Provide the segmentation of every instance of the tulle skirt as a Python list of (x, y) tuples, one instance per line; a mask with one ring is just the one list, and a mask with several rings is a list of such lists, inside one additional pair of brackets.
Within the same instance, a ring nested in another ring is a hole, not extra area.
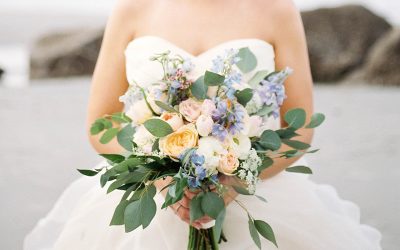
[[(354, 203), (340, 199), (332, 186), (315, 184), (305, 175), (293, 173), (283, 172), (276, 176), (260, 183), (257, 188), (257, 194), (267, 199), (267, 203), (261, 201), (255, 197), (239, 195), (238, 199), (244, 203), (255, 219), (262, 219), (269, 223), (275, 231), (279, 249), (284, 250), (377, 250), (381, 249), (380, 245), (381, 235), (377, 230), (369, 226), (360, 224), (360, 210)], [(106, 195), (106, 189), (101, 189), (97, 177), (81, 177), (67, 188), (47, 216), (39, 221), (30, 234), (26, 236), (24, 243), (24, 250), (106, 250), (159, 249), (182, 250), (186, 249), (188, 240), (188, 225), (180, 220), (170, 209), (160, 210), (163, 199), (160, 194), (156, 194), (156, 202), (158, 206), (158, 211), (150, 226), (144, 230), (139, 228), (130, 233), (125, 233), (123, 226), (109, 226), (113, 212), (121, 197), (123, 192), (113, 192)], [(240, 206), (232, 202), (228, 207), (223, 230), (228, 241), (220, 244), (220, 248), (232, 250), (257, 249), (251, 238), (248, 229), (247, 215)], [(262, 238), (263, 249), (277, 249), (274, 245)], [(304, 159), (300, 159), (295, 165), (305, 165)]]

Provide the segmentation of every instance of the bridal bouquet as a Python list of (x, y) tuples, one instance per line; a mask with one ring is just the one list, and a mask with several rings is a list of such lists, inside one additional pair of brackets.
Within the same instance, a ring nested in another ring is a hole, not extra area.
[[(125, 190), (111, 220), (111, 225), (124, 225), (127, 233), (141, 226), (145, 228), (150, 224), (156, 213), (156, 203), (153, 199), (157, 192), (154, 182), (169, 177), (173, 180), (166, 187), (168, 189), (162, 209), (182, 200), (185, 190), (189, 190), (199, 193), (190, 202), (190, 222), (207, 216), (215, 220), (215, 224), (211, 228), (199, 229), (190, 226), (188, 249), (218, 249), (219, 242), (225, 239), (222, 229), (226, 209), (223, 198), (229, 188), (233, 188), (242, 195), (254, 195), (264, 202), (264, 197), (255, 195), (260, 172), (274, 164), (274, 158), (290, 158), (317, 151), (309, 149), (311, 145), (292, 139), (300, 134), (295, 132), (301, 128), (315, 128), (323, 122), (324, 114), (314, 114), (310, 122), (306, 124), (306, 112), (302, 109), (293, 109), (287, 112), (283, 118), (289, 126), (274, 131), (268, 128), (268, 122), (279, 118), (279, 110), (285, 98), (284, 82), (291, 72), (289, 68), (277, 72), (259, 71), (248, 81), (243, 81), (242, 74), (251, 72), (256, 68), (257, 62), (256, 58), (249, 48), (245, 47), (237, 50), (231, 49), (212, 60), (212, 67), (194, 80), (193, 73), (194, 66), (189, 60), (177, 55), (172, 55), (168, 52), (157, 54), (149, 59), (159, 63), (163, 70), (162, 79), (146, 87), (137, 84), (131, 86), (120, 99), (125, 104), (126, 112), (108, 115), (95, 121), (91, 128), (91, 134), (95, 135), (103, 132), (99, 142), (105, 144), (116, 138), (119, 143), (128, 152), (124, 155), (102, 154), (109, 164), (103, 168), (91, 170), (79, 170), (83, 175), (93, 176), (101, 173), (100, 183), (103, 188), (107, 184), (107, 193), (117, 190)], [(260, 235), (277, 245), (272, 228), (265, 222), (252, 217), (243, 204), (240, 203), (248, 217), (249, 232), (256, 245), (261, 248)], [(293, 172), (312, 173), (307, 166), (295, 166), (285, 170)], [(227, 176), (233, 177), (237, 183), (230, 187), (219, 180)], [(284, 152), (279, 151), (283, 143), (292, 149)]]

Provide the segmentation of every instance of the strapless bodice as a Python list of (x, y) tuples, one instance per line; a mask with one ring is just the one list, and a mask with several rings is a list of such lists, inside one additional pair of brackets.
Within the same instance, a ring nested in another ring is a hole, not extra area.
[(267, 42), (263, 40), (255, 38), (235, 39), (224, 42), (211, 48), (196, 56), (188, 52), (176, 45), (160, 37), (154, 36), (142, 36), (131, 41), (125, 50), (127, 79), (130, 84), (136, 83), (143, 87), (147, 86), (161, 79), (163, 75), (163, 70), (159, 63), (149, 60), (150, 57), (158, 53), (169, 51), (173, 54), (179, 55), (185, 58), (190, 58), (195, 67), (192, 73), (194, 78), (204, 73), (206, 69), (211, 69), (212, 61), (216, 56), (223, 54), (226, 49), (238, 49), (243, 47), (247, 47), (254, 53), (257, 58), (257, 66), (254, 70), (243, 75), (243, 80), (247, 82), (257, 71), (262, 70), (275, 71), (275, 56), (273, 46)]

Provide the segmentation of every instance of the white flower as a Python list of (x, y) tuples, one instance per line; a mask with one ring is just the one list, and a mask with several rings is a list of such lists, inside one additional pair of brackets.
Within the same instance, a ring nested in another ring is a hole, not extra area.
[(209, 136), (207, 137), (202, 137), (199, 141), (199, 146), (197, 150), (197, 154), (202, 155), (205, 157), (205, 161), (204, 166), (206, 169), (208, 174), (214, 174), (217, 172), (217, 168), (219, 165), (221, 155), (226, 155), (228, 152), (220, 141), (213, 137)]
[(151, 111), (147, 105), (146, 101), (144, 99), (136, 102), (127, 110), (126, 115), (131, 118), (134, 124), (139, 125), (143, 123), (147, 120), (151, 118), (153, 115), (152, 111)]
[(251, 142), (249, 138), (246, 135), (240, 134), (233, 136), (231, 140), (230, 146), (233, 152), (236, 156), (237, 157), (242, 160), (247, 158), (248, 155), (251, 148)]
[(174, 113), (164, 112), (161, 116), (160, 118), (165, 121), (172, 127), (174, 131), (176, 131), (181, 127), (184, 125), (183, 119), (182, 118), (180, 114)]
[(156, 137), (155, 137), (142, 125), (140, 126), (138, 126), (135, 133), (133, 138), (133, 142), (137, 144), (138, 148), (142, 151), (147, 154), (149, 154), (152, 152), (152, 148), (155, 141), (156, 141)]
[(212, 129), (214, 123), (211, 117), (209, 116), (204, 115), (200, 115), (197, 120), (196, 123), (196, 127), (199, 134), (200, 135), (204, 137), (209, 135), (211, 133)]
[(163, 111), (162, 110), (155, 102), (157, 100), (162, 102), (166, 102), (168, 98), (168, 97), (165, 91), (164, 93), (166, 87), (164, 86), (165, 84), (161, 83), (163, 84), (155, 84), (150, 86), (148, 90), (147, 96), (147, 100), (149, 104), (155, 113), (159, 114)]
[(202, 115), (211, 116), (213, 112), (216, 108), (216, 107), (213, 101), (209, 99), (205, 99), (202, 104), (201, 107), (201, 113)]
[(247, 135), (249, 137), (259, 137), (264, 130), (263, 129), (263, 121), (262, 117), (255, 115), (251, 116), (250, 116), (248, 120), (248, 125), (249, 127)]

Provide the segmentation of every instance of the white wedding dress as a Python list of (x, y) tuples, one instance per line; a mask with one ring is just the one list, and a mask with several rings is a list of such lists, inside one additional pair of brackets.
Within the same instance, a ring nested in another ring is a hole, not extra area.
[[(376, 229), (359, 223), (360, 215), (359, 208), (351, 202), (340, 199), (333, 187), (326, 185), (319, 185), (309, 180), (308, 176), (294, 173), (282, 172), (276, 176), (258, 184), (257, 193), (267, 199), (267, 204), (254, 197), (239, 196), (255, 218), (267, 221), (274, 229), (280, 250), (381, 250), (380, 243), (381, 235)], [(187, 248), (188, 232), (188, 225), (181, 221), (170, 209), (160, 210), (163, 199), (158, 193), (156, 198), (159, 211), (150, 226), (144, 230), (138, 229), (130, 233), (125, 233), (123, 226), (108, 226), (113, 212), (123, 192), (114, 192), (106, 195), (106, 189), (100, 188), (98, 177), (82, 177), (67, 188), (48, 215), (39, 221), (35, 228), (25, 239), (24, 250), (46, 250), (50, 249), (65, 250), (156, 250), (160, 249), (183, 250)], [(192, 55), (173, 44), (161, 38), (153, 36), (145, 36), (136, 39), (130, 43), (126, 50), (126, 64), (127, 76), (130, 83), (134, 81), (144, 85), (153, 83), (162, 77), (159, 64), (148, 60), (151, 55), (169, 50), (174, 54), (190, 57), (199, 75), (211, 66), (211, 60), (217, 55), (223, 53), (225, 49), (234, 48), (249, 47), (258, 58), (258, 65), (255, 71), (262, 69), (274, 70), (274, 48), (266, 42), (258, 39), (237, 39), (225, 42), (197, 56)], [(227, 209), (227, 213), (223, 229), (228, 241), (220, 245), (221, 249), (234, 250), (257, 249), (250, 236), (248, 229), (247, 214), (233, 202)], [(263, 249), (276, 249), (269, 241), (262, 240)], [(271, 128), (277, 128), (280, 122), (271, 122)], [(304, 165), (304, 159), (300, 159), (295, 165)], [(253, 72), (243, 75), (246, 80)]]

